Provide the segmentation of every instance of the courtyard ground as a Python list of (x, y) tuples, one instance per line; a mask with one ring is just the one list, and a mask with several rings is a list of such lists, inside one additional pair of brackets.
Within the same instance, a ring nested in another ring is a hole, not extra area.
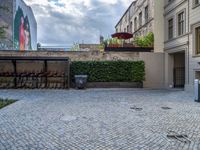
[[(63, 90), (0, 90), (0, 98), (18, 99), (19, 101), (0, 110), (0, 150), (8, 150), (24, 150), (33, 149), (42, 150), (46, 149), (51, 150), (94, 150), (98, 149), (107, 150), (155, 150), (159, 149), (163, 150), (167, 149), (174, 150), (192, 149), (196, 150), (200, 149), (200, 104), (193, 101), (193, 95), (182, 91), (153, 90), (133, 89), (91, 89), (82, 91), (71, 90), (67, 91)], [(167, 137), (167, 135), (179, 135), (180, 137), (179, 138)], [(182, 138), (180, 135), (185, 135)]]

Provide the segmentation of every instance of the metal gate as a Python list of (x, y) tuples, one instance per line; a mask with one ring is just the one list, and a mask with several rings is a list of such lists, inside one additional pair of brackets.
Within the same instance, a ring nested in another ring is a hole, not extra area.
[(174, 87), (177, 88), (184, 88), (185, 82), (185, 67), (177, 67), (175, 68), (174, 69)]

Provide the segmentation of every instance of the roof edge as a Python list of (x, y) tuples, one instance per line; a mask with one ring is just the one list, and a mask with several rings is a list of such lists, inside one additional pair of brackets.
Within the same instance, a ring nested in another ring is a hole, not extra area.
[(120, 19), (115, 26), (116, 29), (117, 26), (121, 21), (130, 8), (133, 4), (137, 2), (137, 0), (136, 0), (132, 2), (126, 10)]

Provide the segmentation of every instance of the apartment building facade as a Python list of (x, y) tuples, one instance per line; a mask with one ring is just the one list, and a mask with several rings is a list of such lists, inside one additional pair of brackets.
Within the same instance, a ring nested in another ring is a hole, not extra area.
[(164, 11), (163, 9), (164, 5), (164, 1), (160, 0), (159, 1), (151, 0), (135, 0), (137, 1), (133, 1), (119, 21), (115, 27), (116, 28), (116, 32), (126, 32), (133, 33), (134, 38), (130, 41), (132, 42), (133, 41), (135, 37), (148, 35), (149, 32), (153, 32), (154, 34), (155, 41), (154, 46), (154, 52), (163, 52), (164, 44), (163, 45), (164, 37), (164, 20), (163, 15)]
[(198, 14), (200, 13), (200, 0), (165, 0), (164, 13), (165, 22), (164, 31), (165, 31), (164, 38), (165, 65), (165, 83), (166, 87), (183, 87), (190, 92), (193, 88), (194, 78), (200, 78), (200, 38), (200, 18)]
[(188, 6), (190, 10), (189, 17), (189, 27), (190, 31), (189, 38), (189, 58), (188, 56), (189, 62), (189, 79), (188, 83), (185, 88), (188, 90), (192, 89), (193, 87), (194, 80), (195, 78), (200, 79), (200, 16), (199, 18), (200, 10), (200, 0), (189, 0)]

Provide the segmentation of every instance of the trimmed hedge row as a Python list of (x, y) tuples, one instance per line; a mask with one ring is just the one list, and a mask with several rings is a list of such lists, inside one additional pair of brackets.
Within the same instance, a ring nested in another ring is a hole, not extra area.
[(71, 63), (71, 78), (73, 82), (74, 80), (74, 75), (88, 75), (88, 81), (91, 82), (141, 82), (145, 80), (145, 65), (143, 61), (76, 61)]

